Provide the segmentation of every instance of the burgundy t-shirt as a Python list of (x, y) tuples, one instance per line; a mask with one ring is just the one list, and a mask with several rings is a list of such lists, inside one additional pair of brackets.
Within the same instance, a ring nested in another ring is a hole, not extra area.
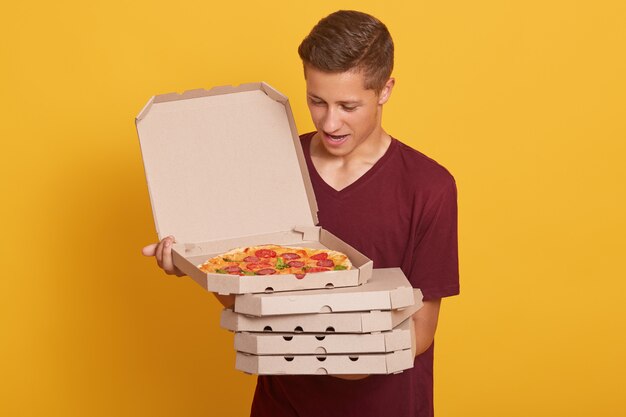
[[(318, 174), (310, 158), (310, 144), (314, 132), (300, 136), (319, 209), (319, 224), (373, 260), (375, 268), (400, 267), (414, 287), (422, 290), (425, 300), (455, 295), (459, 293), (457, 238), (457, 199), (454, 179), (447, 170), (431, 159), (393, 138), (387, 152), (359, 179), (340, 191), (333, 189)], [(433, 345), (427, 351), (416, 357), (413, 368), (394, 375), (373, 375), (360, 380), (344, 380), (330, 376), (259, 376), (251, 413), (253, 417), (279, 417), (288, 416), (311, 417), (376, 417), (433, 416)]]

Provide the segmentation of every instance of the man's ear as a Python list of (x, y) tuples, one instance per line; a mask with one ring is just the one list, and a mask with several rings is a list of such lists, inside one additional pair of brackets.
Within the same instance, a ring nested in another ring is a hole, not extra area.
[(379, 95), (378, 104), (381, 105), (385, 104), (389, 99), (393, 88), (395, 84), (395, 80), (393, 77), (388, 79), (384, 86)]

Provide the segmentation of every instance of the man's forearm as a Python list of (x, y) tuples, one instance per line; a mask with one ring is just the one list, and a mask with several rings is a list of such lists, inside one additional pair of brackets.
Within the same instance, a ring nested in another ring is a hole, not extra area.
[(413, 352), (414, 356), (418, 356), (427, 350), (432, 345), (437, 326), (439, 313), (440, 309), (441, 299), (424, 301), (423, 307), (415, 313), (414, 313), (412, 317), (414, 328), (414, 338), (412, 342)]
[[(418, 312), (414, 313), (411, 318), (413, 322), (414, 330), (412, 342), (412, 348), (414, 357), (424, 352), (430, 347), (433, 342), (438, 320), (441, 299), (432, 300), (424, 301), (424, 306)], [(354, 380), (363, 379), (369, 376), (369, 374), (348, 374), (344, 375), (331, 375), (337, 378), (349, 380)]]

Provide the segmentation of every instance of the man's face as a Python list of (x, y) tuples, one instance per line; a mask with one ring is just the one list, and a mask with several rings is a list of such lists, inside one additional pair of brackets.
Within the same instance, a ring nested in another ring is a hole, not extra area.
[(307, 102), (313, 122), (317, 130), (320, 142), (328, 153), (334, 156), (347, 156), (369, 139), (377, 140), (382, 133), (381, 120), (382, 106), (388, 99), (393, 83), (392, 78), (381, 93), (377, 94), (374, 90), (364, 88), (364, 77), (362, 73), (351, 71), (340, 73), (328, 73), (306, 65), (305, 72), (307, 91)]

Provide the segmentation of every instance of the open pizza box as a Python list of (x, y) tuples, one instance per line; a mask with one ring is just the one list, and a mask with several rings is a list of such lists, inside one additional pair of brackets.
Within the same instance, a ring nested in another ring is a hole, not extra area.
[[(209, 291), (225, 294), (240, 294), (355, 286), (368, 282), (372, 269), (372, 261), (318, 225), (317, 206), (298, 135), (287, 98), (265, 83), (253, 83), (233, 87), (229, 86), (155, 96), (146, 105), (136, 119), (136, 123), (158, 239), (171, 235), (177, 239), (173, 247), (173, 264)], [(355, 269), (307, 274), (302, 280), (293, 275), (243, 276), (205, 273), (196, 267), (210, 258), (235, 248), (264, 244), (273, 244), (335, 250), (346, 253)]]
[(344, 312), (399, 309), (411, 306), (415, 303), (413, 289), (409, 281), (402, 272), (400, 268), (386, 268), (382, 269), (375, 269), (369, 281), (358, 287), (286, 292), (280, 292), (269, 294), (244, 294), (235, 296), (234, 312), (255, 316), (264, 316), (294, 314)]
[(258, 317), (235, 313), (230, 309), (223, 309), (220, 324), (222, 328), (236, 332), (273, 332), (314, 333), (367, 333), (389, 331), (409, 317), (423, 306), (421, 290), (413, 288), (414, 302), (412, 306), (394, 310), (331, 313), (315, 314), (295, 314)]
[(407, 317), (402, 323), (392, 330), (383, 332), (360, 334), (343, 334), (339, 333), (327, 334), (259, 333), (240, 332), (236, 333), (234, 339), (235, 351), (257, 355), (315, 355), (361, 353), (387, 353), (411, 348), (411, 344), (414, 331), (413, 320)]

